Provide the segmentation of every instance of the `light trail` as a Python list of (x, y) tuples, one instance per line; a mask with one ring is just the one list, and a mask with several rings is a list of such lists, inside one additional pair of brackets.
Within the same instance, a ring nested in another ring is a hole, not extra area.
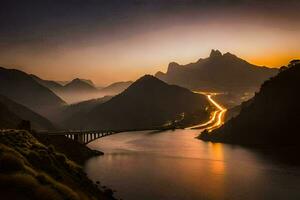
[(211, 116), (213, 117), (210, 117), (210, 120), (202, 124), (200, 124), (193, 126), (187, 128), (191, 129), (198, 129), (206, 126), (209, 125), (215, 121), (218, 111), (214, 111)]
[(214, 111), (211, 116), (212, 116), (208, 121), (202, 124), (194, 125), (196, 126), (189, 127), (189, 129), (195, 129), (207, 127), (205, 128), (210, 132), (215, 129), (221, 126), (224, 122), (224, 117), (227, 110), (228, 109), (224, 108), (214, 100), (211, 97), (217, 95), (217, 93), (213, 93), (195, 92), (194, 90), (194, 93), (202, 94), (206, 95), (208, 99), (217, 109), (217, 111)]

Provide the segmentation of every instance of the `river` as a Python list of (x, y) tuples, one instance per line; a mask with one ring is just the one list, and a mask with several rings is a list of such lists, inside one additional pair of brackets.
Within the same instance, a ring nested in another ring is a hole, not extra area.
[(207, 143), (194, 138), (199, 134), (200, 130), (176, 130), (174, 131), (154, 132), (150, 131), (121, 133), (102, 138), (94, 141), (88, 145), (90, 148), (103, 151), (106, 155), (93, 158), (86, 162), (85, 166), (85, 170), (89, 177), (94, 181), (100, 180), (102, 184), (107, 186), (116, 190), (115, 197), (127, 200), (189, 200), (193, 199), (204, 200), (287, 200), (300, 200), (300, 168), (280, 163), (260, 154), (256, 151), (241, 147), (232, 145)]

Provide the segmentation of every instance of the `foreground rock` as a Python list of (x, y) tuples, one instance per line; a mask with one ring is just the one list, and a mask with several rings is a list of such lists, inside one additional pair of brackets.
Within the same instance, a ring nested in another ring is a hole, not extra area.
[(61, 199), (77, 200), (82, 199), (101, 199), (106, 200), (113, 199), (110, 192), (101, 191), (92, 181), (90, 181), (80, 166), (68, 159), (65, 155), (58, 152), (56, 150), (52, 145), (48, 147), (41, 143), (29, 133), (25, 131), (11, 130), (2, 130), (0, 133), (0, 196), (4, 199), (37, 199), (35, 200), (44, 199), (54, 200)]

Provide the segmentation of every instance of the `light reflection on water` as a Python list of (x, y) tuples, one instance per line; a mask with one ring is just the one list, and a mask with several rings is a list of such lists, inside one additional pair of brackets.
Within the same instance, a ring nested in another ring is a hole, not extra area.
[(285, 199), (300, 199), (300, 169), (283, 166), (262, 159), (262, 157), (250, 150), (241, 147), (221, 144), (206, 143), (193, 138), (199, 134), (199, 130), (175, 130), (177, 131), (155, 132), (144, 132), (122, 133), (106, 137), (92, 142), (88, 147), (104, 151), (106, 155), (90, 159), (86, 164), (85, 169), (89, 177), (95, 181), (100, 180), (102, 184), (117, 190), (116, 196), (123, 199), (132, 200), (142, 199), (145, 200), (166, 200), (170, 199), (175, 200), (205, 199), (212, 200), (226, 199), (230, 200)]

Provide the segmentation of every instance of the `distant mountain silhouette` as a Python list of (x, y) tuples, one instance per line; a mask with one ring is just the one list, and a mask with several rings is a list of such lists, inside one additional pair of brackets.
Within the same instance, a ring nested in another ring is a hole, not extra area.
[(212, 50), (210, 56), (204, 59), (200, 59), (196, 62), (185, 65), (180, 65), (177, 63), (173, 62), (169, 64), (168, 69), (166, 73), (160, 72), (156, 73), (156, 77), (168, 83), (182, 86), (190, 89), (197, 90), (229, 92), (237, 92), (254, 91), (267, 79), (276, 74), (278, 70), (265, 67), (261, 67), (251, 64), (244, 60), (243, 60), (232, 54), (228, 53), (223, 54), (217, 50)]
[(31, 74), (31, 75), (37, 82), (53, 91), (54, 92), (72, 92), (76, 91), (77, 92), (79, 91), (84, 92), (89, 91), (93, 91), (97, 90), (94, 84), (91, 80), (85, 79), (81, 79), (77, 78), (72, 80), (72, 81), (65, 82), (65, 84), (62, 84), (56, 81), (48, 80), (41, 79), (41, 78), (35, 75)]
[(101, 89), (101, 92), (106, 94), (107, 95), (114, 95), (118, 94), (122, 92), (130, 86), (133, 82), (132, 81), (128, 81), (126, 82), (117, 82), (110, 85)]
[(48, 80), (44, 80), (35, 75), (31, 74), (31, 77), (35, 78), (33, 79), (35, 80), (42, 85), (48, 88), (54, 92), (56, 92), (62, 90), (63, 87), (64, 86), (59, 83), (55, 81)]
[(73, 104), (69, 105), (66, 105), (64, 109), (62, 110), (61, 115), (61, 120), (63, 121), (73, 116), (74, 115), (83, 115), (88, 113), (89, 112), (97, 106), (108, 101), (113, 97), (111, 96), (106, 96), (101, 98), (88, 100)]
[(31, 125), (33, 129), (40, 130), (51, 130), (55, 129), (55, 128), (52, 123), (45, 118), (29, 109), (24, 106), (13, 101), (1, 95), (0, 96), (0, 128), (17, 128), (19, 124), (20, 124), (22, 120), (27, 120), (31, 122)]
[(59, 83), (59, 84), (64, 86), (65, 85), (69, 83), (71, 81), (54, 81), (58, 83)]
[(0, 67), (0, 94), (1, 94), (18, 103), (23, 105), (44, 116), (47, 116), (53, 111), (65, 103), (65, 102), (49, 89), (39, 83), (33, 78), (29, 75), (19, 70), (11, 69), (7, 69)]
[(281, 69), (278, 75), (263, 83), (260, 90), (251, 101), (243, 104), (239, 115), (230, 120), (218, 129), (210, 133), (205, 133), (201, 134), (200, 138), (218, 142), (224, 142), (242, 144), (279, 144), (283, 145), (294, 144), (298, 144), (300, 139), (299, 130), (299, 124), (300, 118), (299, 114), (300, 110), (300, 97), (299, 93), (300, 79), (300, 61), (298, 62), (292, 63), (287, 67)]
[(72, 80), (68, 82), (63, 85), (55, 81), (48, 80), (44, 80), (39, 77), (35, 75), (31, 75), (37, 82), (53, 91), (53, 92), (64, 100), (68, 103), (73, 103), (83, 101), (89, 99), (98, 98), (102, 96), (99, 90), (97, 89), (92, 81), (87, 79), (81, 79), (77, 78)]
[(97, 87), (95, 85), (91, 80), (87, 79), (79, 79), (82, 81), (89, 84), (90, 85), (94, 87)]
[(68, 103), (71, 104), (78, 103), (82, 101), (86, 101), (90, 99), (97, 99), (106, 96), (113, 96), (118, 94), (122, 92), (127, 88), (133, 83), (132, 81), (122, 82), (117, 82), (103, 88), (101, 87), (96, 87), (94, 83), (90, 80), (77, 78), (71, 81), (66, 81), (62, 83), (60, 82), (49, 80), (44, 80), (39, 77), (35, 75), (31, 75), (34, 79), (42, 85), (48, 88)]
[(90, 81), (84, 80), (77, 78), (76, 78), (69, 83), (64, 86), (63, 89), (66, 92), (95, 92), (98, 90), (92, 85), (94, 84)]
[(162, 126), (171, 121), (182, 120), (183, 114), (184, 112), (184, 119), (193, 114), (197, 114), (197, 120), (204, 120), (208, 118), (208, 114), (205, 109), (210, 105), (205, 96), (193, 93), (187, 89), (173, 85), (169, 85), (158, 79), (149, 75), (145, 75), (129, 86), (125, 91), (114, 97), (110, 100), (93, 108), (89, 113), (74, 115), (66, 121), (67, 127), (86, 129), (135, 129), (159, 127)]

